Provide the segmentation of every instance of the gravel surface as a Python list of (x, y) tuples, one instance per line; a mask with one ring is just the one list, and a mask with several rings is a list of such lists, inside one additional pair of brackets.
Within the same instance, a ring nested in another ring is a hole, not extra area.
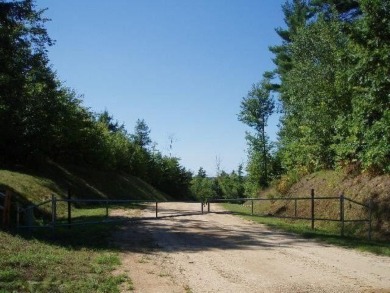
[[(127, 275), (133, 280), (133, 291), (127, 285), (123, 285), (122, 292), (155, 292), (163, 293), (180, 292), (243, 292), (247, 293), (258, 292), (390, 292), (390, 258), (337, 247), (301, 238), (291, 234), (270, 230), (263, 225), (256, 224), (224, 212), (220, 207), (212, 205), (212, 211), (217, 213), (200, 214), (200, 204), (166, 203), (159, 205), (159, 218), (155, 219), (154, 204), (142, 212), (143, 219), (126, 223), (114, 236), (114, 242), (122, 248), (122, 266), (114, 273)], [(120, 211), (115, 211), (115, 215), (122, 215)]]

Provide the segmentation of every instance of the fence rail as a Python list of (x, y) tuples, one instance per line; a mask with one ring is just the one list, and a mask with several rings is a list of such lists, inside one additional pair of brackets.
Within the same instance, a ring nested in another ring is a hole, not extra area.
[[(17, 229), (54, 228), (59, 227), (68, 227), (91, 224), (106, 223), (111, 223), (119, 221), (117, 220), (109, 220), (109, 208), (114, 205), (121, 204), (139, 205), (140, 204), (152, 204), (155, 208), (155, 218), (159, 218), (159, 204), (166, 203), (184, 202), (175, 200), (170, 201), (164, 200), (136, 200), (114, 199), (81, 199), (71, 198), (70, 192), (67, 199), (58, 199), (53, 195), (51, 199), (40, 203), (23, 208), (18, 207), (16, 212), (17, 214), (17, 219), (16, 223)], [(96, 204), (103, 205), (105, 209), (105, 219), (103, 220), (83, 222), (73, 222), (74, 218), (72, 216), (72, 204), (78, 204), (84, 203), (89, 204)], [(34, 225), (33, 214), (34, 210), (49, 203), (51, 217), (50, 221), (45, 225)], [(66, 222), (58, 220), (57, 205), (62, 202), (67, 203)], [(203, 214), (205, 203), (197, 201), (185, 201), (185, 203), (195, 203), (200, 205), (200, 213)], [(24, 214), (28, 224), (22, 225), (20, 222), (21, 214)]]
[[(345, 223), (368, 223), (368, 239), (371, 240), (372, 220), (372, 200), (368, 205), (348, 198), (343, 195), (337, 196), (315, 196), (313, 189), (310, 196), (302, 197), (293, 197), (287, 198), (283, 197), (273, 198), (247, 198), (225, 199), (210, 199), (206, 202), (192, 201), (187, 201), (184, 203), (193, 203), (200, 204), (200, 213), (204, 214), (204, 209), (207, 205), (207, 212), (211, 212), (210, 206), (212, 203), (233, 202), (246, 203), (250, 202), (251, 206), (251, 215), (263, 217), (272, 217), (285, 219), (306, 220), (311, 222), (311, 228), (314, 229), (316, 221), (340, 222), (340, 235), (344, 236)], [(35, 205), (31, 205), (25, 208), (20, 208), (17, 204), (16, 213), (16, 223), (17, 229), (50, 228), (54, 229), (57, 227), (61, 227), (65, 226), (69, 227), (81, 225), (103, 223), (111, 223), (119, 220), (109, 220), (109, 210), (113, 205), (120, 204), (130, 204), (134, 205), (145, 204), (153, 204), (155, 211), (155, 218), (159, 218), (159, 204), (165, 203), (182, 202), (184, 201), (141, 200), (111, 199), (82, 199), (72, 198), (72, 194), (68, 193), (68, 197), (64, 199), (58, 199), (53, 195), (51, 199), (47, 200)], [(72, 204), (82, 204), (80, 203), (93, 204), (99, 204), (105, 208), (105, 215), (104, 220), (84, 222), (75, 222), (72, 216)], [(294, 203), (293, 216), (287, 216), (263, 215), (255, 214), (254, 209), (254, 201), (282, 201)], [(339, 201), (339, 217), (335, 218), (316, 216), (315, 209), (315, 200)], [(368, 217), (360, 219), (345, 219), (345, 203), (346, 201), (363, 207), (368, 213)], [(34, 210), (48, 204), (51, 212), (50, 219), (46, 225), (34, 225)], [(298, 216), (298, 201), (309, 201), (310, 205), (310, 216)], [(67, 203), (66, 216), (63, 220), (59, 221), (57, 217), (57, 205), (62, 202)], [(26, 221), (25, 226), (20, 224), (21, 214), (24, 214)]]
[[(346, 197), (342, 194), (339, 196), (315, 196), (314, 190), (312, 188), (310, 197), (291, 197), (287, 198), (283, 197), (267, 198), (249, 198), (227, 199), (212, 199), (208, 201), (208, 211), (210, 211), (210, 203), (235, 202), (251, 202), (251, 215), (262, 217), (269, 217), (285, 219), (302, 220), (306, 220), (311, 221), (311, 229), (314, 230), (316, 221), (340, 222), (340, 235), (343, 237), (345, 233), (345, 223), (368, 223), (368, 229), (367, 236), (369, 240), (371, 240), (372, 228), (372, 201), (371, 199), (368, 205), (351, 199)], [(254, 201), (279, 201), (294, 202), (294, 216), (263, 215), (255, 214), (254, 211)], [(339, 201), (339, 218), (326, 218), (316, 217), (315, 212), (315, 200), (335, 200)], [(345, 219), (345, 200), (363, 207), (368, 211), (368, 217), (363, 219)], [(310, 217), (306, 217), (298, 216), (297, 203), (299, 201), (310, 201)]]

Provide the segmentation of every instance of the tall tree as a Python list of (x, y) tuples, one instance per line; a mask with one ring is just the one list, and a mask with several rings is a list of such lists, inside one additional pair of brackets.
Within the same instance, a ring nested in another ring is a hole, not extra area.
[[(267, 163), (270, 150), (270, 143), (265, 130), (269, 118), (273, 113), (275, 105), (271, 95), (271, 75), (265, 75), (261, 82), (253, 85), (251, 90), (248, 93), (246, 97), (244, 97), (241, 103), (241, 110), (238, 116), (239, 121), (243, 122), (254, 129), (255, 133), (253, 134), (247, 132), (246, 136), (250, 150), (249, 154), (260, 152), (262, 153), (262, 173), (259, 179), (259, 184), (266, 187), (268, 180), (268, 168)], [(253, 158), (250, 154), (249, 159)]]
[(390, 2), (377, 0), (360, 0), (362, 17), (358, 19), (354, 27), (350, 49), (353, 67), (349, 70), (350, 85), (353, 91), (352, 104), (353, 110), (346, 120), (347, 128), (346, 139), (354, 143), (342, 149), (342, 154), (346, 154), (363, 163), (364, 168), (382, 172), (390, 172), (390, 82), (389, 78), (390, 74)]
[(119, 122), (114, 120), (113, 116), (109, 114), (110, 113), (106, 110), (101, 113), (97, 114), (97, 118), (98, 122), (102, 123), (107, 126), (108, 130), (113, 133), (120, 132), (125, 132), (125, 127), (123, 124), (119, 124)]
[(152, 141), (150, 137), (150, 133), (151, 131), (144, 119), (138, 119), (135, 126), (134, 131), (134, 135), (133, 133), (132, 138), (136, 144), (145, 149), (149, 146), (151, 145)]
[[(49, 138), (56, 112), (50, 111), (53, 106), (52, 102), (56, 94), (57, 84), (54, 74), (48, 66), (47, 47), (53, 44), (43, 25), (48, 20), (42, 17), (44, 10), (36, 11), (32, 0), (16, 1), (12, 2), (1, 0), (0, 5), (0, 127), (0, 151), (2, 158), (11, 161), (25, 159), (28, 155), (37, 150), (47, 148), (42, 142)], [(41, 142), (37, 141), (38, 136)]]
[(351, 100), (352, 90), (349, 86), (348, 71), (352, 62), (348, 55), (350, 50), (350, 33), (361, 12), (358, 1), (352, 0), (295, 0), (286, 2), (283, 6), (286, 28), (278, 28), (277, 32), (282, 40), (282, 44), (269, 48), (275, 55), (274, 61), (276, 65), (276, 80), (281, 82), (273, 88), (279, 92), (279, 97), (282, 107), (281, 128), (279, 134), (279, 156), (284, 167), (288, 169), (299, 167), (304, 167), (309, 172), (316, 169), (333, 167), (336, 161), (340, 159), (336, 154), (337, 145), (345, 138), (345, 120), (352, 110)]
[(283, 109), (284, 113), (281, 130), (279, 134), (283, 160), (287, 167), (304, 166), (310, 172), (317, 169), (333, 167), (335, 157), (333, 149), (334, 137), (337, 132), (335, 122), (339, 116), (343, 116), (346, 112), (350, 111), (350, 97), (346, 88), (347, 80), (345, 73), (344, 57), (348, 43), (348, 36), (341, 31), (341, 24), (338, 18), (328, 20), (320, 15), (318, 20), (300, 29), (294, 37), (291, 46), (292, 69), (284, 75), (283, 92), (288, 99), (283, 99)]
[(287, 28), (276, 28), (276, 32), (282, 40), (282, 44), (274, 46), (269, 47), (269, 49), (275, 56), (273, 60), (276, 66), (275, 72), (277, 73), (280, 80), (282, 84), (275, 85), (275, 89), (277, 89), (282, 85), (283, 81), (284, 74), (289, 71), (292, 67), (291, 59), (290, 46), (293, 37), (297, 32), (300, 28), (305, 26), (307, 21), (312, 15), (310, 8), (305, 0), (293, 0), (292, 2), (288, 1), (283, 5), (282, 4), (282, 8), (284, 15), (284, 20)]

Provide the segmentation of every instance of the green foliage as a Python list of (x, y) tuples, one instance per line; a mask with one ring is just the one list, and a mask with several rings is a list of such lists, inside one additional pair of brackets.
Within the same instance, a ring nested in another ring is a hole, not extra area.
[(192, 173), (186, 170), (184, 167), (180, 166), (180, 161), (178, 158), (165, 156), (158, 152), (151, 154), (150, 160), (148, 166), (148, 176), (150, 176), (148, 180), (154, 186), (160, 190), (178, 199), (184, 199), (190, 196), (190, 184), (192, 177)]
[(363, 15), (356, 23), (353, 29), (351, 38), (354, 44), (350, 47), (353, 62), (353, 66), (349, 72), (349, 76), (353, 87), (353, 93), (352, 100), (353, 110), (347, 122), (349, 126), (352, 130), (347, 137), (352, 140), (357, 142), (355, 147), (356, 153), (356, 157), (362, 162), (364, 167), (368, 169), (376, 169), (382, 172), (389, 172), (390, 143), (389, 124), (389, 112), (390, 106), (389, 102), (390, 82), (388, 77), (390, 74), (390, 67), (389, 63), (390, 57), (390, 28), (388, 24), (390, 20), (390, 5), (387, 1), (365, 0), (361, 2), (361, 8)]
[(283, 124), (280, 133), (280, 147), (285, 166), (290, 169), (297, 165), (303, 165), (313, 171), (318, 169), (334, 167), (334, 155), (332, 146), (335, 133), (334, 120), (348, 108), (348, 98), (341, 79), (346, 77), (342, 74), (344, 68), (340, 60), (343, 53), (346, 41), (341, 31), (339, 20), (326, 20), (321, 19), (300, 29), (294, 37), (291, 45), (292, 69), (285, 74), (282, 95), (284, 110)]
[(275, 188), (277, 192), (283, 195), (287, 195), (291, 187), (301, 179), (301, 178), (309, 173), (307, 169), (305, 167), (301, 167), (299, 168), (295, 168), (290, 170), (285, 174), (284, 174), (278, 179), (274, 181)]
[(134, 133), (132, 136), (133, 141), (139, 146), (143, 148), (145, 148), (151, 145), (152, 141), (150, 138), (150, 133), (151, 131), (146, 123), (143, 119), (138, 119), (136, 122), (136, 127), (135, 125)]
[(227, 199), (242, 198), (244, 197), (244, 179), (242, 175), (242, 165), (240, 165), (237, 172), (233, 170), (230, 175), (222, 170), (216, 178), (208, 178), (203, 168), (199, 168), (198, 175), (193, 178), (191, 182), (191, 192), (194, 198), (196, 198), (202, 201), (206, 201), (211, 198), (223, 198)]
[(207, 199), (214, 198), (218, 197), (213, 187), (213, 180), (209, 178), (204, 178), (196, 176), (192, 179), (191, 184), (191, 191), (193, 195), (193, 197), (203, 202), (207, 201)]
[(92, 166), (103, 170), (123, 172), (140, 177), (166, 192), (183, 198), (189, 194), (189, 186), (192, 174), (180, 166), (178, 158), (165, 157), (150, 148), (152, 142), (148, 125), (141, 119), (137, 120), (134, 134), (128, 134), (124, 125), (120, 125), (107, 111), (96, 115), (82, 105), (82, 100), (75, 91), (64, 87), (57, 79), (56, 75), (49, 65), (47, 54), (47, 47), (53, 44), (44, 27), (46, 20), (43, 16), (44, 10), (36, 11), (32, 0), (0, 1), (0, 142), (0, 164), (5, 165), (36, 163), (44, 162), (48, 158), (58, 162)]
[(281, 38), (283, 44), (269, 48), (275, 55), (274, 62), (277, 68), (273, 71), (280, 84), (272, 84), (272, 89), (278, 92), (283, 114), (279, 136), (278, 155), (285, 170), (305, 168), (310, 172), (322, 169), (334, 168), (338, 165), (359, 164), (365, 169), (375, 173), (389, 172), (390, 154), (389, 114), (390, 70), (390, 30), (389, 25), (390, 5), (388, 1), (370, 0), (353, 1), (347, 0), (336, 1), (322, 0), (306, 1), (295, 0), (287, 1), (283, 8), (287, 29), (278, 28), (277, 32)]
[(43, 11), (35, 11), (32, 1), (25, 0), (16, 2), (0, 1), (0, 115), (0, 132), (1, 142), (0, 147), (1, 159), (6, 162), (20, 160), (33, 154), (36, 149), (48, 149), (44, 142), (51, 137), (54, 130), (52, 125), (55, 120), (55, 109), (59, 103), (51, 103), (56, 94), (57, 84), (54, 73), (49, 69), (46, 48), (53, 43), (43, 26), (46, 20), (42, 17)]
[(238, 116), (239, 120), (254, 129), (255, 134), (247, 133), (246, 138), (248, 145), (248, 167), (247, 169), (251, 183), (251, 186), (260, 186), (264, 187), (268, 185), (269, 177), (269, 158), (272, 147), (266, 134), (265, 129), (269, 118), (273, 113), (275, 105), (271, 95), (272, 83), (271, 85), (272, 74), (266, 73), (263, 79), (259, 84), (253, 85), (247, 96), (242, 99), (241, 106), (241, 110)]

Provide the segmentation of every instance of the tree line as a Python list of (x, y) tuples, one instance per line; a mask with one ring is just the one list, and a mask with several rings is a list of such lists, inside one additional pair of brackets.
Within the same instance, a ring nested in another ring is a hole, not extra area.
[(0, 0), (0, 164), (6, 166), (50, 159), (65, 163), (80, 164), (103, 170), (110, 170), (127, 173), (141, 178), (167, 194), (178, 197), (188, 197), (192, 174), (181, 165), (179, 158), (164, 155), (153, 147), (149, 128), (144, 120), (138, 119), (133, 133), (128, 133), (124, 125), (119, 124), (107, 111), (95, 113), (83, 105), (81, 96), (71, 89), (64, 86), (49, 63), (48, 48), (55, 43), (48, 34), (44, 24), (49, 20), (44, 17), (44, 10), (37, 10), (33, 0), (10, 1)]
[[(261, 81), (253, 86), (241, 103), (241, 110), (237, 118), (253, 130), (247, 133), (248, 150), (248, 177), (252, 182), (255, 190), (266, 186), (272, 179), (295, 170), (305, 174), (319, 170), (346, 167), (362, 170), (375, 174), (390, 173), (390, 1), (374, 0), (291, 0), (282, 6), (286, 28), (277, 28), (276, 33), (281, 37), (281, 44), (269, 48), (274, 57), (275, 69), (264, 73)], [(281, 113), (280, 126), (277, 142), (270, 142), (264, 130), (267, 125), (267, 119), (277, 110)]]

